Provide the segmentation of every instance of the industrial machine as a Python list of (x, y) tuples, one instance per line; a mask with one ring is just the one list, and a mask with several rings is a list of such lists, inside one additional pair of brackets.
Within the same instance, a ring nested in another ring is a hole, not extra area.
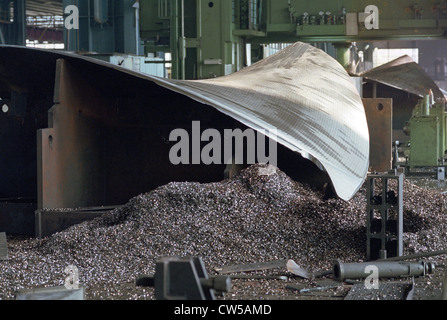
[(228, 276), (219, 276), (209, 277), (206, 270), (202, 258), (198, 257), (191, 258), (169, 257), (163, 257), (157, 261), (155, 275), (142, 275), (136, 279), (136, 285), (143, 287), (155, 287), (155, 296), (157, 300), (215, 300), (215, 293), (225, 293), (231, 291), (231, 278)]
[(64, 28), (64, 37), (65, 49), (71, 51), (96, 53), (101, 54), (107, 54), (120, 53), (141, 55), (137, 38), (138, 28), (137, 18), (138, 6), (134, 6), (139, 2), (134, 0), (94, 0), (90, 1), (68, 0), (62, 0), (64, 11), (64, 18), (69, 19), (71, 12), (68, 8), (73, 5), (77, 8), (79, 15), (78, 28)]
[(351, 61), (350, 46), (353, 41), (374, 41), (400, 39), (440, 39), (444, 37), (444, 30), (447, 25), (446, 1), (421, 1), (405, 0), (401, 1), (361, 0), (334, 1), (262, 0), (215, 0), (211, 1), (193, 0), (187, 2), (183, 0), (140, 0), (140, 18), (141, 40), (144, 44), (146, 53), (169, 52), (172, 56), (172, 77), (180, 79), (198, 79), (222, 76), (239, 70), (252, 62), (263, 58), (265, 45), (276, 43), (290, 43), (298, 41), (318, 43), (347, 69)]
[(447, 148), (446, 143), (446, 121), (445, 100), (441, 99), (434, 101), (432, 94), (428, 94), (415, 106), (410, 120), (404, 130), (410, 137), (409, 145), (405, 149), (404, 153), (406, 157), (405, 166), (407, 173), (416, 173), (416, 168), (436, 168), (436, 177), (439, 181), (445, 179), (446, 152)]

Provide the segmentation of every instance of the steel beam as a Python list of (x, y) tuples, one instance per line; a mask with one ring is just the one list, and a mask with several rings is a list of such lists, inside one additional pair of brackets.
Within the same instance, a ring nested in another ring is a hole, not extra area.
[[(396, 172), (393, 174), (383, 174), (379, 175), (373, 174), (368, 175), (367, 180), (367, 203), (366, 207), (367, 215), (366, 223), (367, 227), (367, 232), (366, 236), (367, 240), (366, 248), (368, 260), (383, 259), (388, 257), (403, 256), (403, 192), (404, 174)], [(396, 184), (389, 183), (394, 180)]]
[(37, 210), (35, 213), (35, 233), (32, 234), (38, 238), (49, 237), (55, 233), (60, 232), (72, 226), (98, 217), (116, 208), (115, 206), (111, 207), (84, 208), (80, 209), (62, 210), (53, 210), (49, 209), (45, 210)]
[(103, 97), (93, 88), (83, 81), (80, 73), (61, 59), (57, 61), (55, 92), (55, 104), (49, 113), (49, 120), (50, 128), (38, 131), (39, 143), (38, 196), (39, 209), (44, 208), (54, 208), (61, 207), (68, 208), (80, 206), (95, 206), (101, 196), (101, 171), (96, 169), (101, 167), (101, 136), (98, 130), (98, 119), (102, 114), (102, 109), (112, 102)]
[(26, 43), (26, 11), (25, 0), (14, 0), (14, 20), (12, 26), (13, 30), (12, 34), (12, 38), (9, 43), (12, 44), (24, 46)]
[(59, 16), (63, 15), (63, 11), (62, 0), (58, 1), (36, 0), (26, 0), (26, 7), (27, 15), (35, 16), (56, 15), (54, 16), (59, 15)]

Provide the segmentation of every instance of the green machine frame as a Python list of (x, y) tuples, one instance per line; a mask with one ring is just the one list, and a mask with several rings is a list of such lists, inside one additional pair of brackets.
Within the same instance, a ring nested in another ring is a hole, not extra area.
[(262, 58), (262, 45), (276, 43), (290, 43), (298, 41), (334, 44), (334, 56), (347, 68), (350, 61), (350, 43), (360, 41), (374, 41), (398, 39), (435, 39), (444, 38), (447, 25), (447, 4), (445, 0), (441, 1), (403, 0), (398, 1), (352, 0), (341, 1), (329, 0), (302, 1), (295, 0), (140, 0), (140, 30), (146, 53), (169, 52), (172, 56), (172, 78), (185, 79), (198, 79), (222, 76), (239, 70), (246, 65), (250, 56)]
[[(433, 101), (432, 95), (426, 95), (413, 110), (412, 116), (406, 127), (407, 134), (411, 135), (409, 146), (406, 150), (406, 161), (404, 165), (408, 174), (419, 174), (415, 168), (436, 168), (436, 178), (439, 180), (445, 180), (447, 129), (446, 131), (447, 121), (446, 105), (444, 101)], [(419, 173), (424, 174), (424, 171), (419, 170)]]

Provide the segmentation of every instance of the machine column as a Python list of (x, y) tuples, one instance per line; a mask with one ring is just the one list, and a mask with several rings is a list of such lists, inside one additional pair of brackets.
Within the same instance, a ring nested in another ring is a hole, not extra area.
[(336, 50), (336, 58), (339, 63), (346, 69), (350, 68), (349, 67), (351, 55), (350, 52), (351, 43), (335, 43), (334, 46)]

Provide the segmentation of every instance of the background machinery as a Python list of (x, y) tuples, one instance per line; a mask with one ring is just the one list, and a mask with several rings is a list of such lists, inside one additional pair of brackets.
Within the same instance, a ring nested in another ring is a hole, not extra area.
[[(290, 43), (298, 41), (310, 42), (333, 56), (352, 74), (362, 95), (364, 89), (361, 72), (370, 67), (375, 45), (383, 41), (400, 40), (401, 43), (418, 41), (424, 48), (420, 55), (429, 60), (431, 48), (429, 42), (419, 41), (427, 39), (444, 39), (447, 22), (447, 1), (315, 1), (310, 3), (296, 0), (271, 1), (265, 0), (195, 1), (140, 0), (141, 40), (147, 54), (162, 55), (169, 54), (170, 77), (177, 79), (200, 79), (224, 76), (239, 70), (271, 54)], [(414, 113), (405, 105), (419, 99), (424, 100), (430, 86), (423, 94), (417, 93), (414, 98), (403, 101), (387, 92), (377, 95), (377, 91), (373, 94), (363, 96), (369, 116), (368, 120), (372, 137), (371, 154), (371, 170), (382, 172), (393, 169), (399, 161), (398, 157), (393, 165), (393, 145), (397, 143), (406, 150), (406, 160), (398, 164), (408, 168), (407, 173), (418, 167), (436, 168), (438, 179), (444, 177), (445, 121), (442, 111), (443, 98), (437, 93), (426, 112)], [(404, 124), (408, 120), (410, 125), (405, 127), (405, 132), (411, 126), (411, 139), (402, 135)], [(384, 104), (379, 98), (396, 98), (385, 103), (386, 109), (376, 109)], [(426, 64), (421, 72), (432, 70)], [(435, 67), (434, 74), (444, 68)], [(441, 59), (432, 57), (434, 64)], [(414, 70), (399, 70), (410, 73)], [(361, 50), (362, 58), (358, 55)], [(395, 130), (401, 131), (396, 135)]]
[(436, 178), (439, 180), (445, 180), (446, 140), (446, 109), (445, 100), (438, 99), (435, 103), (432, 94), (428, 94), (415, 106), (411, 117), (405, 129), (410, 138), (408, 146), (404, 152), (406, 160), (404, 165), (409, 173), (416, 168), (435, 168), (436, 172)]
[[(369, 42), (389, 40), (442, 39), (447, 22), (446, 1), (372, 1), (368, 0), (356, 1), (319, 1), (307, 2), (296, 0), (233, 0), (229, 1), (219, 0), (208, 1), (200, 0), (141, 0), (140, 5), (140, 19), (141, 39), (144, 44), (146, 53), (167, 52), (172, 53), (172, 78), (198, 79), (224, 75), (238, 70), (268, 55), (267, 45), (300, 41), (314, 43), (338, 59), (344, 67), (349, 67), (351, 60), (351, 42)], [(364, 52), (366, 56), (372, 55), (372, 47)]]

